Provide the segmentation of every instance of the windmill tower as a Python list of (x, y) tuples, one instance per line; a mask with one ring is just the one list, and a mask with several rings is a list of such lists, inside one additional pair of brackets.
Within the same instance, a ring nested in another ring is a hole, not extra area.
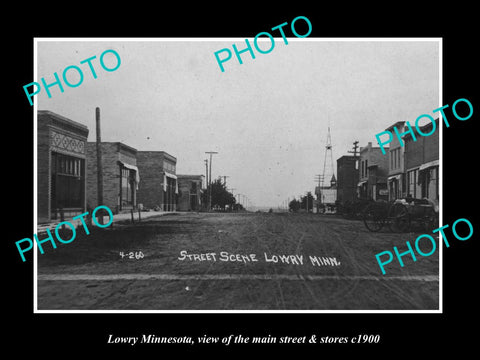
[(334, 204), (336, 199), (336, 179), (334, 171), (333, 155), (332, 148), (330, 129), (330, 127), (328, 127), (327, 139), (325, 149), (325, 153), (323, 167), (323, 173), (319, 176), (318, 180), (319, 180), (320, 203)]

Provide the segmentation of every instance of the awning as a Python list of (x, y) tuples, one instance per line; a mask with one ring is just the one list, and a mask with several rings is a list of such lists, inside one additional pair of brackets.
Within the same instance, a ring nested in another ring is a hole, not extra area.
[(164, 172), (166, 176), (174, 179), (177, 179), (177, 176), (173, 174), (167, 173), (169, 172)]
[(137, 189), (138, 191), (138, 185), (140, 181), (139, 171), (137, 167), (133, 165), (128, 164), (121, 161), (119, 161), (122, 166), (130, 170), (134, 170), (135, 172), (135, 178)]
[(439, 166), (439, 161), (437, 160), (436, 160), (423, 164), (419, 167), (419, 171), (421, 171), (430, 168), (430, 167)]
[(401, 174), (396, 175), (390, 176), (386, 179), (389, 181), (394, 180), (400, 180), (401, 178)]
[(167, 191), (167, 177), (177, 180), (175, 182), (175, 193), (178, 194), (178, 185), (177, 176), (173, 174), (167, 173), (169, 172), (164, 172), (163, 189), (163, 191)]
[(360, 181), (357, 185), (357, 187), (359, 187), (368, 182), (367, 181), (367, 180), (363, 181)]

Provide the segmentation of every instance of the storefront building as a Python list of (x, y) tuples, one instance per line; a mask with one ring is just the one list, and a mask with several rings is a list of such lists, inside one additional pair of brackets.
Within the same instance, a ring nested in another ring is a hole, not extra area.
[(72, 217), (86, 211), (86, 145), (89, 129), (84, 125), (49, 111), (41, 110), (37, 112), (37, 217), (38, 223)]
[[(416, 141), (413, 141), (411, 134), (405, 135), (405, 163), (407, 182), (407, 193), (414, 198), (426, 198), (438, 205), (439, 199), (439, 126), (438, 119), (435, 119), (436, 130), (430, 136), (422, 136), (415, 131)], [(420, 131), (425, 134), (432, 132), (433, 127), (433, 123), (429, 123), (420, 128)]]
[(176, 172), (176, 158), (173, 156), (163, 151), (138, 151), (137, 156), (137, 162), (139, 169), (142, 174), (142, 180), (138, 192), (138, 201), (144, 208), (153, 209), (157, 209), (163, 211), (176, 211), (178, 188)]
[[(397, 136), (393, 136), (389, 145), (388, 156), (388, 176), (387, 180), (388, 192), (388, 197), (390, 201), (406, 197), (406, 187), (405, 164), (404, 157), (405, 147), (400, 144)], [(399, 133), (403, 133), (405, 130), (405, 121), (399, 121), (385, 130), (394, 133), (393, 127), (396, 127)]]
[(370, 141), (367, 146), (360, 148), (359, 171), (359, 181), (357, 185), (357, 189), (358, 197), (362, 199), (384, 200), (388, 199), (387, 181), (388, 171), (388, 157), (384, 155), (379, 147), (373, 147)]
[(178, 187), (178, 194), (177, 211), (198, 211), (202, 210), (202, 196), (204, 180), (204, 175), (177, 175)]
[(115, 213), (119, 213), (129, 211), (137, 208), (137, 192), (140, 182), (140, 174), (137, 165), (137, 150), (127, 145), (120, 142), (101, 142), (103, 185), (103, 204), (98, 204), (97, 181), (97, 142), (87, 142), (87, 168), (88, 172), (87, 183), (88, 195), (87, 199), (88, 203), (88, 207), (93, 209), (99, 205), (106, 205)]

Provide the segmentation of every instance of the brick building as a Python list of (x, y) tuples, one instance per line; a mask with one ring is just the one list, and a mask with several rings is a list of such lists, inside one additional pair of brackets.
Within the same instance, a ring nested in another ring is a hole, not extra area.
[(178, 193), (177, 210), (182, 211), (198, 211), (202, 209), (201, 197), (204, 181), (204, 175), (177, 175), (178, 187)]
[(388, 170), (388, 157), (384, 155), (379, 147), (373, 147), (370, 141), (367, 146), (360, 148), (359, 171), (359, 181), (357, 185), (359, 198), (365, 199), (382, 200), (387, 200), (388, 198), (387, 182)]
[[(384, 155), (388, 157), (388, 174), (387, 183), (389, 198), (389, 200), (393, 200), (405, 197), (407, 192), (406, 186), (405, 167), (404, 155), (405, 151), (405, 147), (401, 145), (396, 135), (394, 135), (389, 145), (388, 155)], [(405, 130), (405, 121), (399, 121), (387, 128), (386, 131), (389, 131), (393, 134), (395, 134), (393, 128), (396, 127), (399, 133), (403, 133)]]
[(357, 198), (357, 185), (359, 180), (358, 159), (351, 155), (346, 155), (337, 159), (337, 199), (342, 205), (346, 201), (351, 201)]
[(49, 111), (39, 110), (37, 115), (37, 218), (39, 223), (47, 222), (53, 219), (59, 219), (61, 211), (67, 219), (86, 211), (86, 171), (85, 167), (86, 157), (86, 143), (89, 131), (86, 126), (57, 114)]
[[(101, 142), (103, 183), (103, 204), (109, 207), (114, 213), (118, 213), (137, 208), (137, 190), (139, 185), (140, 177), (139, 171), (137, 167), (137, 150), (127, 145), (120, 142)], [(87, 142), (87, 184), (88, 194), (87, 198), (88, 206), (93, 209), (98, 206), (97, 189), (97, 153), (96, 142)]]
[(176, 158), (173, 156), (163, 151), (139, 151), (137, 154), (137, 162), (139, 169), (142, 174), (142, 181), (139, 187), (138, 194), (138, 203), (140, 203), (146, 208), (153, 208), (158, 207), (164, 211), (175, 211), (176, 207), (178, 190), (176, 171)]
[[(413, 141), (412, 135), (408, 134), (404, 136), (405, 146), (405, 157), (406, 185), (408, 194), (415, 198), (427, 198), (438, 204), (439, 198), (439, 120), (435, 119), (436, 130), (431, 135), (427, 136), (421, 136), (414, 127), (413, 130), (417, 141)], [(427, 134), (433, 131), (433, 123), (429, 123), (419, 128), (422, 133)]]

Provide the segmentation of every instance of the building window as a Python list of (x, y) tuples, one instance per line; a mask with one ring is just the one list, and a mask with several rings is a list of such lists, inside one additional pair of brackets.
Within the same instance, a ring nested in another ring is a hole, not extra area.
[(419, 170), (413, 170), (408, 172), (408, 195), (409, 195), (414, 198), (416, 197), (416, 189), (417, 171)]
[[(424, 177), (419, 177), (419, 171), (420, 170), (416, 169), (408, 172), (407, 177), (408, 175), (408, 194), (409, 194), (414, 198), (420, 198), (425, 194), (422, 194), (422, 184), (424, 184)], [(421, 181), (421, 183), (418, 182)]]
[(122, 209), (126, 207), (126, 206), (130, 206), (134, 205), (134, 189), (135, 175), (135, 171), (121, 166), (121, 195), (120, 204)]
[(83, 159), (78, 158), (53, 152), (52, 151), (51, 156), (52, 163), (51, 168), (51, 205), (52, 211), (56, 211), (56, 209), (75, 208), (84, 208), (84, 169), (85, 163)]
[(401, 167), (401, 155), (400, 148), (396, 148), (398, 149), (391, 150), (390, 153), (390, 168), (391, 170), (398, 169)]
[(191, 184), (191, 186), (190, 193), (195, 194), (197, 193), (197, 183), (193, 181)]
[(176, 165), (172, 163), (165, 161), (163, 163), (163, 167), (164, 171), (167, 171), (171, 173), (175, 173), (176, 169)]

